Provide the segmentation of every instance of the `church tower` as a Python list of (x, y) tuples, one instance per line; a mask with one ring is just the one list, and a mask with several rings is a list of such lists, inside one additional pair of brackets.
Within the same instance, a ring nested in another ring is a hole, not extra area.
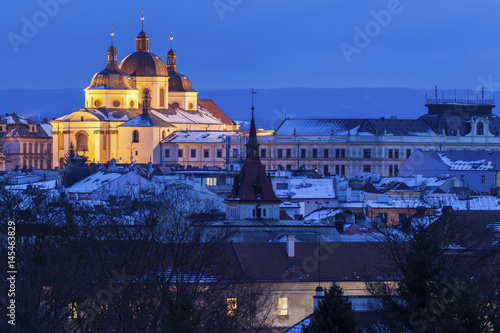
[(280, 215), (279, 210), (279, 206), (281, 202), (275, 195), (271, 182), (259, 157), (259, 145), (257, 139), (253, 104), (252, 107), (252, 116), (248, 142), (246, 145), (246, 158), (243, 166), (239, 174), (235, 176), (233, 187), (231, 192), (225, 202), (226, 206), (226, 219), (273, 219), (278, 220)]
[(173, 50), (173, 36), (171, 35), (170, 39), (171, 43), (171, 47), (167, 54), (166, 59), (167, 68), (169, 79), (169, 97), (170, 103), (175, 107), (179, 107), (182, 109), (190, 111), (196, 111), (198, 103), (197, 100), (197, 96), (198, 92), (194, 90), (189, 79), (184, 75), (180, 74), (177, 69), (176, 58), (176, 54)]

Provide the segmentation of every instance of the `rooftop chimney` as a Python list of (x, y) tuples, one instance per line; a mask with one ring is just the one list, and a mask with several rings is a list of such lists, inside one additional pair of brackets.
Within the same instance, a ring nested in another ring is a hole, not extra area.
[(314, 311), (316, 311), (320, 302), (324, 299), (324, 291), (322, 287), (320, 286), (318, 286), (315, 290), (314, 303)]
[(289, 258), (294, 258), (295, 256), (295, 236), (293, 235), (287, 235), (287, 239), (286, 248), (287, 254)]

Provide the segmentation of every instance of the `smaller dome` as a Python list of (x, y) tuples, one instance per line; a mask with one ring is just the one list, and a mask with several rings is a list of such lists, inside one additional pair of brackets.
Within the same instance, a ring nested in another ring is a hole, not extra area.
[(87, 89), (136, 89), (135, 81), (132, 77), (125, 72), (120, 70), (117, 65), (116, 58), (116, 49), (112, 44), (108, 49), (108, 60), (106, 68), (93, 76), (91, 83)]
[(131, 76), (124, 72), (120, 70), (116, 67), (107, 68), (102, 71), (94, 75), (88, 89), (136, 89), (135, 82)]
[(169, 91), (174, 92), (193, 92), (195, 91), (192, 86), (190, 80), (184, 75), (178, 72), (176, 65), (176, 55), (174, 51), (170, 49), (167, 54), (167, 70), (169, 78)]
[(148, 38), (147, 34), (143, 31), (139, 32), (136, 38)]

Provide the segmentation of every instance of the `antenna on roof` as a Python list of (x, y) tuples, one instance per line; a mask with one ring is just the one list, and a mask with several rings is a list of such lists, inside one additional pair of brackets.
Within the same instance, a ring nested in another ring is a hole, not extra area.
[(482, 102), (484, 102), (484, 85), (482, 88)]
[(320, 277), (321, 273), (321, 256), (320, 249), (321, 251), (320, 240), (320, 235), (318, 232), (318, 286), (320, 286), (321, 281)]

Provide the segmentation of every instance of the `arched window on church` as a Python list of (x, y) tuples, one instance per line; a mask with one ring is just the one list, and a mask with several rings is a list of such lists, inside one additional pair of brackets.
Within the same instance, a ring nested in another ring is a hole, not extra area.
[(162, 132), (162, 140), (166, 138), (166, 133), (164, 129)]
[(132, 137), (132, 142), (137, 143), (139, 142), (139, 134), (138, 130), (134, 130), (132, 134), (133, 134)]
[(484, 123), (480, 121), (477, 124), (476, 130), (476, 134), (479, 135), (484, 135)]
[(162, 87), (162, 89), (160, 89), (160, 107), (164, 107), (165, 105), (165, 91)]
[(76, 136), (76, 141), (77, 145), (76, 146), (76, 150), (79, 152), (88, 150), (88, 135), (84, 132), (78, 132)]

